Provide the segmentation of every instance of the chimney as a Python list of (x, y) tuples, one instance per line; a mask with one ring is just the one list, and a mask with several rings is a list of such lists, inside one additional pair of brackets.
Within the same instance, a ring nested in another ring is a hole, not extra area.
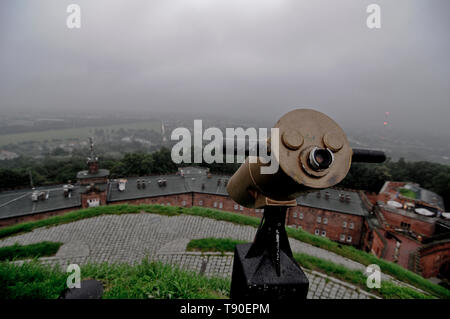
[(98, 157), (95, 156), (94, 151), (94, 147), (93, 140), (90, 136), (89, 141), (90, 139), (90, 154), (87, 160), (88, 170), (89, 174), (96, 174), (98, 171)]
[(163, 179), (159, 179), (158, 182), (158, 184), (160, 187), (168, 185), (167, 184), (167, 180)]
[(349, 194), (348, 193), (345, 197), (345, 200), (348, 204), (351, 200), (351, 198)]
[(99, 168), (98, 167), (98, 162), (96, 157), (94, 160), (89, 159), (88, 162), (88, 170), (89, 174), (95, 174), (97, 173)]

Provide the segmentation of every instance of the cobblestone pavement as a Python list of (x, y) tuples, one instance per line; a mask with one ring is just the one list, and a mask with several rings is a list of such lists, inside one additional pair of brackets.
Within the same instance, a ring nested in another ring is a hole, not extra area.
[[(59, 263), (63, 265), (71, 263), (84, 264), (88, 262), (117, 262), (138, 263), (147, 257), (154, 260), (172, 263), (208, 276), (212, 275), (230, 277), (232, 267), (232, 256), (206, 255), (191, 253), (186, 253), (186, 246), (191, 239), (210, 237), (223, 238), (232, 238), (248, 241), (252, 241), (256, 231), (254, 227), (238, 225), (229, 222), (221, 221), (201, 217), (184, 215), (170, 217), (146, 213), (139, 214), (105, 215), (47, 228), (38, 228), (31, 232), (10, 237), (0, 240), (0, 247), (11, 245), (17, 242), (21, 244), (29, 244), (44, 241), (64, 242), (55, 257), (41, 258), (46, 263)], [(367, 298), (370, 294), (358, 290), (352, 286), (315, 272), (308, 272), (311, 287), (309, 297), (314, 298)], [(328, 260), (351, 269), (365, 270), (365, 266), (333, 253), (290, 238), (291, 247), (294, 252), (301, 252)]]
[[(233, 259), (233, 254), (226, 254), (222, 256), (218, 254), (182, 253), (166, 253), (162, 254), (158, 254), (156, 259), (162, 262), (172, 264), (184, 269), (194, 271), (207, 276), (219, 276), (231, 278)], [(379, 298), (352, 285), (321, 273), (315, 271), (311, 271), (307, 269), (303, 269), (310, 283), (309, 291), (307, 297), (309, 299), (364, 299)]]

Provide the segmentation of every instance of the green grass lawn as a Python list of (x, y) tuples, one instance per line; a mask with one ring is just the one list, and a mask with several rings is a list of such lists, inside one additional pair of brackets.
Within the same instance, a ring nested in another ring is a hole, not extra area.
[(14, 260), (28, 258), (37, 258), (47, 256), (54, 256), (62, 244), (58, 242), (49, 242), (45, 241), (39, 243), (27, 245), (23, 245), (15, 244), (11, 246), (0, 247), (0, 261), (9, 260)]
[(413, 191), (405, 188), (400, 188), (399, 191), (402, 196), (407, 197), (412, 199), (416, 199), (417, 198), (417, 194)]
[[(196, 207), (188, 208), (172, 206), (148, 205), (111, 205), (73, 211), (60, 216), (56, 216), (41, 220), (18, 224), (0, 229), (0, 238), (2, 238), (16, 234), (27, 232), (39, 227), (48, 227), (92, 217), (103, 215), (115, 215), (145, 212), (170, 216), (174, 216), (182, 214), (198, 216), (231, 222), (237, 224), (258, 227), (261, 219), (239, 214), (206, 208)], [(326, 238), (310, 234), (300, 229), (295, 229), (287, 227), (286, 229), (288, 236), (317, 247), (325, 249), (365, 265), (376, 264), (380, 267), (382, 272), (391, 275), (397, 279), (413, 285), (423, 290), (443, 298), (450, 298), (450, 290), (432, 283), (426, 279), (398, 265), (379, 258), (371, 254), (347, 245), (341, 245)]]
[(401, 287), (389, 281), (382, 281), (380, 289), (374, 288), (368, 288), (366, 284), (367, 277), (361, 271), (351, 270), (341, 265), (335, 264), (329, 261), (305, 254), (301, 253), (295, 253), (294, 257), (300, 266), (313, 270), (318, 271), (350, 283), (355, 285), (367, 291), (380, 296), (385, 299), (430, 299), (434, 297), (426, 295), (408, 287)]
[[(127, 299), (204, 299), (229, 298), (230, 281), (226, 279), (201, 277), (192, 272), (184, 271), (172, 266), (148, 261), (144, 259), (141, 263), (136, 265), (120, 264), (89, 264), (81, 267), (81, 279), (95, 279), (101, 281), (104, 287), (103, 299), (114, 299), (118, 298)], [(54, 299), (59, 297), (66, 288), (67, 274), (58, 267), (40, 264), (36, 261), (20, 265), (7, 262), (0, 262), (0, 282), (2, 286), (0, 290), (0, 299)]]
[(186, 250), (189, 251), (214, 252), (234, 252), (234, 247), (238, 244), (246, 243), (246, 241), (232, 239), (230, 238), (205, 238), (201, 239), (195, 239), (190, 241), (187, 246)]

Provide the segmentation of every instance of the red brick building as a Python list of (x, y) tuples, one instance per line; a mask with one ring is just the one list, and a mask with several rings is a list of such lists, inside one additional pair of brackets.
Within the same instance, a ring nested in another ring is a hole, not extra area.
[(446, 219), (442, 213), (444, 209), (442, 198), (436, 194), (422, 188), (416, 184), (401, 182), (386, 182), (382, 188), (368, 218), (364, 221), (364, 230), (363, 249), (371, 252), (379, 257), (398, 264), (420, 274), (425, 277), (439, 277), (444, 280), (449, 280), (450, 229), (450, 221)]
[(361, 242), (364, 219), (369, 213), (360, 196), (358, 191), (331, 188), (307, 193), (297, 198), (298, 207), (289, 208), (287, 224), (293, 227), (303, 229), (313, 234), (325, 237), (343, 244), (347, 244), (359, 247)]

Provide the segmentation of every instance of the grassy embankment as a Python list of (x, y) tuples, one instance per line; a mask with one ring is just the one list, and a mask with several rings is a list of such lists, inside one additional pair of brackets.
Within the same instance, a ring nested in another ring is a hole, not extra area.
[[(222, 278), (208, 278), (170, 266), (144, 260), (139, 264), (131, 266), (127, 264), (89, 264), (81, 267), (81, 273), (82, 279), (95, 279), (101, 281), (104, 287), (103, 299), (113, 299), (117, 298), (126, 299), (201, 299), (228, 298), (230, 281)], [(55, 266), (44, 265), (32, 260), (32, 262), (21, 265), (5, 262), (0, 262), (0, 281), (2, 285), (0, 292), (0, 299), (54, 299), (59, 297), (66, 287), (67, 273)]]
[[(52, 226), (98, 216), (103, 215), (115, 215), (145, 212), (170, 216), (174, 216), (182, 214), (205, 217), (230, 222), (237, 224), (256, 227), (260, 224), (260, 219), (243, 215), (206, 208), (195, 207), (189, 208), (184, 208), (173, 206), (147, 205), (110, 205), (74, 211), (60, 216), (56, 216), (41, 220), (23, 223), (0, 229), (0, 238), (20, 233), (27, 232), (39, 227)], [(396, 264), (386, 261), (375, 256), (347, 245), (341, 245), (326, 238), (310, 234), (302, 230), (287, 227), (288, 236), (317, 247), (322, 248), (358, 262), (365, 265), (376, 264), (380, 267), (382, 272), (391, 275), (397, 279), (413, 285), (423, 290), (442, 298), (450, 298), (450, 291), (438, 285), (432, 283), (420, 276)]]
[(187, 251), (213, 252), (222, 252), (220, 253), (229, 252), (234, 252), (234, 247), (238, 244), (246, 243), (246, 241), (232, 239), (230, 238), (206, 238), (202, 239), (194, 239), (189, 242), (186, 248)]
[(27, 245), (20, 245), (17, 243), (10, 246), (0, 247), (0, 261), (9, 260), (9, 261), (18, 259), (33, 258), (37, 258), (47, 256), (53, 256), (58, 250), (62, 244), (58, 242), (49, 242), (45, 241), (39, 243)]

